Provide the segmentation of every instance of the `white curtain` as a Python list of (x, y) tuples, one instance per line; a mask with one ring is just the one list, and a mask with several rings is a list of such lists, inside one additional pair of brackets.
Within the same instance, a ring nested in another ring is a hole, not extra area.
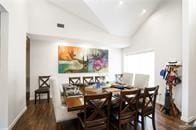
[(150, 76), (149, 85), (150, 86), (154, 86), (154, 73), (155, 65), (154, 61), (155, 57), (154, 51), (152, 51), (150, 52), (141, 53), (126, 55), (124, 57), (124, 72), (132, 73), (137, 74), (146, 74)]

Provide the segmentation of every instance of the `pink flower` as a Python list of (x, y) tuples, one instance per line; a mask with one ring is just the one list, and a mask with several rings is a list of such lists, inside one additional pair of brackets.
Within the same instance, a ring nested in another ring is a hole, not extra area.
[(103, 60), (101, 59), (96, 59), (98, 60), (94, 60), (93, 64), (93, 68), (97, 71), (101, 70), (103, 68), (104, 64)]

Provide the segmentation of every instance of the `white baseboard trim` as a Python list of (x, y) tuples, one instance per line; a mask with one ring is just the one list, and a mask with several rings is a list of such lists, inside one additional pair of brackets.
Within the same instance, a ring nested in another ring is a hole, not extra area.
[(196, 120), (196, 116), (186, 117), (182, 116), (181, 119), (183, 121), (188, 123), (193, 121)]
[(26, 105), (18, 114), (14, 120), (9, 126), (9, 130), (13, 130), (12, 129), (16, 123), (24, 113), (27, 109)]
[(8, 128), (0, 128), (0, 130), (8, 130)]

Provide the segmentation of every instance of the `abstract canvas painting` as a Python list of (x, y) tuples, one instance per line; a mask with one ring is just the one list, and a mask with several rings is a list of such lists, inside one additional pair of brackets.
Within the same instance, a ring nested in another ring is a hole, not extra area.
[(108, 72), (108, 50), (104, 49), (86, 48), (77, 47), (69, 46), (59, 46), (58, 49), (58, 69), (59, 73), (82, 73), (101, 72)]

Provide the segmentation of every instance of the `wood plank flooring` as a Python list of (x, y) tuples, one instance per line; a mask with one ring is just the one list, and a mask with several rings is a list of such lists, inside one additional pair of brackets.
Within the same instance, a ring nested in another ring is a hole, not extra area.
[[(35, 105), (33, 101), (29, 102), (28, 105), (27, 110), (24, 114), (19, 120), (14, 127), (13, 130), (79, 130), (80, 128), (80, 123), (76, 120), (71, 121), (62, 123), (57, 125), (55, 122), (55, 118), (53, 108), (52, 103), (46, 103), (48, 102), (43, 100), (39, 103), (38, 103)], [(164, 114), (159, 111), (159, 106), (157, 106), (156, 111), (156, 126), (157, 130), (187, 130), (188, 126), (184, 123), (178, 119), (168, 116)], [(153, 130), (151, 120), (147, 118), (146, 120), (145, 129), (148, 130)], [(132, 128), (131, 127), (127, 127), (128, 130), (132, 130)], [(140, 125), (138, 129), (139, 130), (141, 130)], [(195, 129), (191, 129), (189, 130), (193, 130)]]

